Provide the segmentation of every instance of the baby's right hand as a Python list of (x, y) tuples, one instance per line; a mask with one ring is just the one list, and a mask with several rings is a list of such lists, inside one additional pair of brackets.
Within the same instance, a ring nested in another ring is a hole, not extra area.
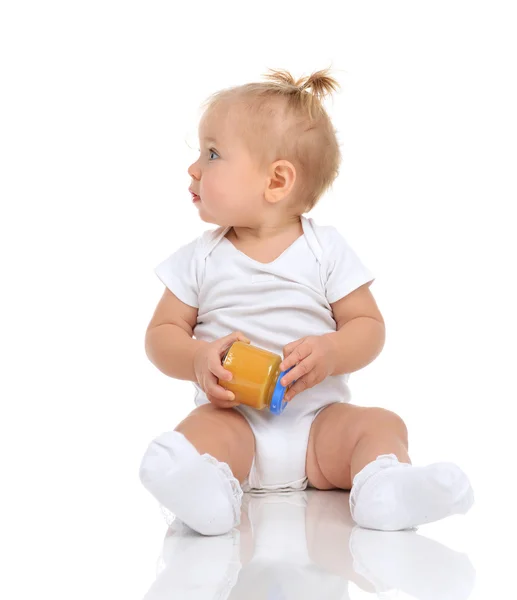
[(239, 404), (232, 400), (235, 395), (218, 384), (218, 379), (229, 381), (232, 377), (231, 372), (223, 368), (222, 363), (222, 357), (231, 344), (236, 341), (241, 341), (249, 344), (250, 340), (240, 332), (235, 332), (210, 343), (204, 344), (199, 348), (194, 356), (194, 369), (197, 381), (211, 403), (221, 408), (230, 408)]

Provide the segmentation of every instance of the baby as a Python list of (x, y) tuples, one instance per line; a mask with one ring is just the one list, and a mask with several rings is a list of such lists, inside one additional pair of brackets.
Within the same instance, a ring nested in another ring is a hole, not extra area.
[[(270, 70), (266, 81), (225, 89), (208, 98), (199, 126), (200, 156), (189, 168), (193, 201), (203, 221), (218, 225), (182, 247), (157, 266), (156, 273), (166, 287), (148, 327), (145, 340), (147, 357), (167, 376), (194, 382), (196, 408), (172, 431), (165, 432), (152, 441), (141, 460), (140, 480), (161, 506), (196, 531), (207, 536), (223, 534), (240, 524), (242, 493), (289, 492), (308, 488), (351, 490), (349, 498), (352, 517), (362, 527), (383, 530), (402, 530), (468, 511), (474, 501), (469, 479), (457, 465), (445, 462), (416, 467), (409, 461), (407, 429), (401, 417), (383, 408), (351, 405), (348, 375), (370, 364), (381, 352), (386, 335), (383, 317), (369, 288), (375, 278), (335, 227), (319, 225), (302, 214), (311, 210), (337, 177), (341, 156), (335, 132), (322, 100), (339, 86), (326, 69), (296, 82), (286, 70)], [(288, 405), (281, 415), (236, 403), (233, 394), (218, 384), (233, 377), (220, 362), (227, 348), (238, 339), (283, 356), (282, 371), (293, 367), (281, 382), (286, 385), (294, 383), (287, 392)]]

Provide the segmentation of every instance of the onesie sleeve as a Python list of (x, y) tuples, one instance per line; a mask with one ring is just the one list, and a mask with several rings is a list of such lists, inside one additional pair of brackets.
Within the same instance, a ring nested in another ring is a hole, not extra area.
[(172, 254), (156, 266), (154, 271), (163, 284), (183, 302), (195, 308), (199, 308), (198, 298), (199, 294), (200, 272), (200, 237), (189, 243), (185, 244), (180, 247)]
[(336, 228), (329, 226), (329, 232), (326, 256), (326, 266), (325, 289), (327, 300), (330, 305), (342, 298), (364, 284), (369, 282), (373, 282), (375, 278), (374, 274), (366, 267), (352, 248)]

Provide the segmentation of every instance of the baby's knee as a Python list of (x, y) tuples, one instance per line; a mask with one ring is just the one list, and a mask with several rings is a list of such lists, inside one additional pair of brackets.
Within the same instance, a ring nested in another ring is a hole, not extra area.
[(403, 419), (397, 414), (389, 410), (379, 407), (368, 407), (364, 414), (365, 423), (364, 424), (365, 429), (369, 431), (375, 430), (376, 431), (380, 430), (384, 432), (388, 431), (397, 434), (398, 437), (407, 444), (408, 440), (408, 432), (407, 427)]
[(200, 454), (207, 453), (222, 462), (226, 462), (230, 467), (235, 477), (241, 482), (248, 476), (255, 453), (255, 440), (252, 430), (244, 416), (235, 410), (219, 408), (209, 403), (200, 406), (193, 410), (175, 429), (180, 432), (194, 445)]

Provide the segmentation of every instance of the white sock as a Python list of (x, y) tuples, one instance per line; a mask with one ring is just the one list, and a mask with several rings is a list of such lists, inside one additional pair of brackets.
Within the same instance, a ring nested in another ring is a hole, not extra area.
[(152, 441), (145, 453), (140, 466), (139, 475), (142, 483), (164, 508), (173, 513), (190, 528), (204, 535), (219, 535), (227, 533), (234, 527), (240, 524), (242, 489), (226, 463), (222, 463), (208, 454), (201, 455), (189, 440), (180, 431), (164, 432)]
[(350, 498), (350, 506), (352, 517), (356, 523), (365, 528), (391, 531), (411, 528), (441, 519), (454, 514), (465, 514), (475, 501), (469, 480), (463, 471), (453, 463), (441, 462), (422, 467), (413, 466), (407, 463), (400, 463), (394, 454), (378, 456), (376, 460), (365, 466), (354, 478)]

